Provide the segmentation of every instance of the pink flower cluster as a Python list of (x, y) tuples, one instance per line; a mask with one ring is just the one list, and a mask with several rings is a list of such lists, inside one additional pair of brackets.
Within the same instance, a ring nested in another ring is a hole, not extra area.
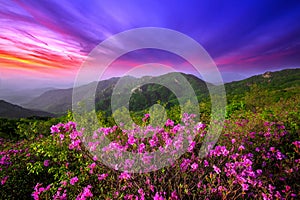
[(75, 182), (76, 184), (79, 180), (77, 176), (74, 177), (70, 179), (70, 183), (71, 185), (75, 185)]
[[(56, 140), (48, 144), (63, 152), (50, 152), (35, 154), (35, 150), (22, 150), (13, 148), (0, 152), (0, 173), (1, 187), (7, 187), (13, 179), (6, 173), (14, 163), (19, 161), (16, 156), (20, 155), (31, 166), (38, 166), (37, 171), (48, 177), (52, 177), (55, 172), (55, 180), (61, 180), (49, 185), (45, 188), (39, 182), (34, 188), (32, 195), (34, 199), (52, 198), (57, 199), (87, 199), (91, 198), (112, 199), (153, 199), (157, 200), (168, 199), (174, 200), (185, 199), (259, 199), (272, 200), (295, 199), (299, 198), (299, 186), (297, 182), (300, 170), (300, 142), (297, 136), (288, 133), (282, 123), (276, 122), (263, 122), (259, 128), (251, 124), (251, 120), (243, 119), (233, 121), (227, 120), (222, 134), (218, 142), (204, 159), (199, 156), (199, 149), (205, 140), (207, 126), (202, 123), (193, 122), (193, 115), (185, 114), (182, 119), (182, 124), (175, 124), (173, 120), (168, 119), (163, 127), (152, 127), (148, 125), (141, 127), (135, 126), (131, 129), (126, 130), (116, 126), (99, 128), (89, 136), (83, 137), (83, 131), (76, 130), (76, 124), (71, 122), (50, 127), (52, 135), (48, 137)], [(166, 156), (167, 167), (157, 170), (155, 163), (156, 158), (151, 152), (159, 152), (163, 155), (172, 155), (181, 150), (185, 150), (184, 154), (174, 160)], [(134, 153), (137, 157), (122, 158), (127, 152)], [(109, 167), (100, 164), (103, 160), (113, 165)], [(131, 170), (138, 168), (142, 173), (133, 174)], [(92, 155), (96, 151), (101, 151), (103, 156)], [(145, 115), (144, 122), (148, 120), (151, 115)], [(39, 145), (46, 138), (37, 141)], [(60, 160), (62, 154), (68, 157)], [(145, 172), (144, 170), (155, 170), (152, 172)], [(108, 143), (105, 138), (111, 138)]]
[(34, 192), (32, 194), (32, 198), (33, 196), (34, 200), (39, 200), (39, 198), (40, 194), (49, 190), (51, 186), (52, 185), (48, 185), (45, 189), (44, 187), (39, 187), (43, 184), (37, 183), (35, 187), (34, 188)]
[(65, 124), (60, 123), (56, 125), (54, 125), (50, 128), (51, 132), (51, 134), (59, 134), (59, 137), (62, 142), (65, 138), (65, 135), (62, 133), (70, 132), (69, 136), (71, 143), (70, 141), (69, 148), (70, 150), (75, 149), (79, 150), (81, 149), (80, 144), (81, 146), (81, 141), (80, 137), (82, 137), (82, 132), (76, 130), (76, 123), (72, 122), (69, 122)]
[(77, 196), (76, 200), (85, 200), (90, 197), (93, 197), (93, 195), (90, 189), (93, 187), (91, 185), (87, 185), (89, 186), (84, 187), (82, 192)]

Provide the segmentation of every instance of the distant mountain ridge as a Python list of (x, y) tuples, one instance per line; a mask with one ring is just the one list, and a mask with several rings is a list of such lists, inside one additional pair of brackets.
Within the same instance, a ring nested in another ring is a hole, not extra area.
[[(38, 97), (28, 103), (22, 105), (25, 107), (31, 109), (36, 109), (59, 114), (63, 114), (72, 109), (72, 96), (73, 88), (66, 89), (61, 89), (51, 90), (44, 93)], [(97, 86), (96, 94), (96, 98), (95, 102), (98, 109), (106, 110), (109, 109), (110, 103), (110, 98), (112, 94), (114, 87), (120, 79), (119, 77), (115, 77), (107, 80), (100, 81)], [(163, 75), (156, 77), (146, 76), (141, 78), (137, 78), (130, 76), (123, 77), (122, 79), (129, 88), (131, 84), (137, 84), (146, 80), (156, 82), (162, 81), (162, 80), (168, 84), (176, 84), (176, 79), (174, 78), (178, 73), (171, 73)], [(184, 77), (190, 82), (194, 90), (199, 94), (203, 95), (207, 95), (208, 91), (205, 82), (193, 75), (189, 75), (181, 73), (180, 74)], [(149, 92), (153, 92), (156, 94), (154, 96), (160, 97), (161, 94), (165, 93), (165, 101), (169, 100), (168, 95), (174, 97), (170, 91), (166, 91), (166, 89), (159, 85), (147, 85), (141, 87), (145, 93), (140, 95), (145, 95), (144, 99), (149, 100), (154, 98), (149, 98), (144, 94)], [(80, 96), (87, 96), (92, 92), (91, 89), (94, 88), (97, 82), (93, 82), (91, 83), (80, 87), (75, 91), (79, 92)], [(154, 102), (145, 102), (149, 104)], [(136, 90), (133, 94), (138, 93)]]
[[(263, 74), (250, 77), (246, 79), (225, 84), (226, 93), (230, 96), (236, 95), (238, 96), (242, 96), (250, 90), (251, 85), (256, 84), (263, 88), (277, 89), (277, 90), (296, 86), (300, 86), (300, 68), (296, 69), (290, 69), (273, 72), (267, 72)], [(73, 88), (69, 88), (67, 89), (59, 89), (47, 91), (23, 106), (30, 109), (35, 109), (58, 114), (64, 114), (67, 110), (71, 110), (72, 106), (72, 96)], [(138, 109), (143, 109), (145, 106), (153, 104), (157, 100), (161, 99), (166, 102), (170, 102), (171, 104), (176, 103), (176, 98), (174, 94), (166, 88), (160, 85), (154, 84), (148, 84), (140, 87), (140, 90), (134, 90), (132, 95), (133, 99), (131, 103)], [(120, 79), (118, 76), (107, 80), (100, 81), (99, 83), (95, 82), (79, 87), (77, 91), (84, 96), (89, 96), (91, 90), (97, 83), (98, 85), (96, 92), (96, 108), (102, 110), (110, 110), (110, 97), (113, 91), (114, 87)], [(184, 76), (191, 85), (195, 92), (199, 100), (210, 97), (206, 84), (211, 84), (207, 83), (193, 75), (181, 73), (180, 74)], [(164, 80), (168, 80), (170, 84), (176, 84), (174, 77), (177, 72), (163, 75), (156, 77), (147, 76), (140, 78), (131, 77), (129, 76), (122, 79), (128, 80), (128, 87), (130, 88), (131, 81), (136, 83), (141, 82), (146, 79), (155, 81)], [(123, 88), (126, 89), (127, 85)]]
[[(72, 96), (73, 88), (69, 88), (67, 89), (61, 89), (51, 90), (44, 93), (38, 97), (28, 103), (22, 105), (25, 107), (31, 109), (36, 109), (59, 114), (64, 114), (68, 110), (72, 109)], [(126, 82), (124, 89), (131, 87), (131, 84), (135, 84), (142, 83), (146, 80), (154, 82), (164, 81), (168, 84), (177, 84), (175, 78), (176, 74), (180, 74), (187, 79), (188, 82), (190, 82), (192, 87), (199, 96), (199, 97), (208, 95), (208, 91), (205, 82), (193, 75), (189, 75), (175, 72), (155, 77), (148, 76), (137, 78), (130, 76), (123, 77), (122, 80)], [(120, 79), (119, 77), (115, 77), (110, 79), (101, 81), (98, 83), (96, 93), (96, 108), (104, 110), (110, 109), (110, 98), (112, 94), (114, 87)], [(137, 90), (133, 92), (133, 96), (142, 95), (144, 100), (148, 104), (154, 103), (153, 100), (163, 97), (164, 102), (170, 100), (169, 96), (171, 96), (171, 100), (175, 97), (173, 93), (164, 87), (160, 85), (152, 84), (141, 86), (142, 93)], [(79, 87), (77, 91), (83, 96), (87, 96), (92, 92), (94, 92), (90, 89), (95, 87), (96, 82), (92, 82), (92, 83)], [(151, 98), (147, 96), (149, 92), (153, 93)]]
[(0, 99), (2, 99), (13, 104), (21, 105), (31, 101), (35, 98), (39, 96), (45, 92), (50, 90), (54, 90), (56, 88), (50, 87), (45, 88), (27, 89), (17, 89), (7, 88), (3, 87), (5, 88), (0, 89)]
[[(44, 93), (38, 97), (29, 102), (30, 103), (23, 104), (24, 107), (31, 109), (35, 109), (42, 110), (53, 113), (62, 114), (66, 113), (66, 111), (71, 110), (72, 106), (72, 96), (73, 88), (70, 88), (66, 89), (61, 89), (51, 90)], [(107, 88), (112, 86), (116, 83), (119, 78), (112, 78), (108, 80), (101, 81), (101, 84), (98, 84), (102, 87), (97, 87), (97, 93), (101, 93), (100, 92), (104, 93)], [(91, 88), (95, 87), (97, 84), (96, 82), (92, 82), (92, 83), (85, 85), (79, 87), (78, 91), (83, 95), (88, 92), (92, 92)]]
[(0, 100), (0, 118), (18, 118), (37, 117), (53, 117), (54, 115), (50, 113), (43, 111), (32, 110), (24, 108), (20, 106), (9, 103), (3, 100)]
[(225, 88), (227, 93), (227, 95), (234, 95), (241, 96), (247, 92), (250, 91), (250, 87), (254, 84), (256, 84), (262, 88), (267, 88), (270, 90), (282, 90), (293, 87), (299, 87), (300, 85), (300, 68), (295, 68), (297, 69), (288, 69), (272, 72), (268, 71), (262, 74), (253, 76), (239, 81), (235, 81), (228, 83), (225, 84)]

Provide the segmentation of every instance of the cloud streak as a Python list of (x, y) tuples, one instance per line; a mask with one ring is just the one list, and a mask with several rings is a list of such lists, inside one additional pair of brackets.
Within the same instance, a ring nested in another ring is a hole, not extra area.
[[(300, 18), (300, 1), (264, 1), (220, 2), (206, 1), (174, 2), (169, 0), (161, 2), (145, 1), (132, 3), (132, 1), (100, 1), (92, 0), (87, 2), (82, 0), (74, 1), (59, 1), (9, 0), (0, 2), (0, 67), (2, 79), (17, 77), (23, 74), (28, 77), (60, 78), (72, 82), (77, 71), (88, 54), (93, 48), (106, 38), (112, 35), (132, 28), (152, 26), (174, 29), (188, 35), (200, 43), (212, 57), (221, 71), (225, 73), (238, 72), (245, 75), (250, 75), (268, 70), (300, 66), (300, 26), (298, 22)], [(125, 71), (130, 69), (131, 65), (143, 64), (147, 62), (159, 62), (177, 67), (178, 70), (192, 72), (189, 65), (169, 54), (159, 52), (141, 51), (121, 58), (117, 65), (109, 72), (110, 76)]]

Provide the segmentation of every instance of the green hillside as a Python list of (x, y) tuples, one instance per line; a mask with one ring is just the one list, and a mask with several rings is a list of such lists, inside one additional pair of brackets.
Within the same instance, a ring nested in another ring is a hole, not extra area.
[[(151, 199), (159, 194), (167, 198), (176, 195), (177, 199), (248, 199), (262, 199), (266, 197), (277, 197), (272, 199), (297, 199), (300, 195), (299, 175), (300, 163), (300, 102), (299, 70), (295, 69), (258, 75), (245, 80), (226, 84), (227, 96), (228, 101), (226, 119), (221, 125), (220, 134), (213, 149), (203, 157), (202, 146), (207, 144), (207, 135), (215, 136), (216, 132), (210, 132), (210, 128), (220, 122), (210, 121), (210, 102), (204, 81), (190, 75), (184, 75), (191, 83), (199, 98), (200, 119), (187, 115), (182, 116), (179, 108), (174, 99), (170, 90), (159, 85), (149, 84), (135, 89), (131, 101), (132, 105), (130, 114), (137, 126), (126, 127), (115, 123), (114, 118), (103, 111), (99, 110), (97, 115), (100, 126), (88, 120), (95, 113), (91, 112), (83, 113), (81, 121), (74, 121), (71, 111), (58, 118), (38, 118), (0, 119), (0, 159), (1, 199), (29, 199), (33, 196), (37, 199), (74, 199), (86, 195), (95, 199), (124, 199), (133, 194)], [(167, 109), (167, 119), (162, 125), (154, 127), (149, 126), (152, 117), (161, 116), (161, 106), (149, 115), (144, 115), (153, 103), (159, 103)], [(113, 86), (109, 80), (99, 90), (104, 97), (111, 93)], [(140, 160), (136, 157), (130, 157), (118, 165), (119, 155), (127, 155), (128, 151), (142, 156)], [(161, 159), (168, 164), (158, 170), (146, 171), (155, 167), (154, 163)], [(169, 74), (164, 77), (172, 84), (176, 84), (175, 74)], [(151, 157), (149, 152), (166, 152), (170, 153)], [(182, 141), (182, 135), (196, 133), (194, 138), (189, 137)], [(177, 149), (184, 150), (182, 155), (176, 157)], [(141, 133), (150, 137), (142, 138), (138, 137)], [(105, 152), (98, 157), (93, 152)], [(140, 81), (128, 76), (126, 80)], [(123, 89), (127, 90), (131, 86), (124, 84)], [(129, 171), (118, 171), (120, 166)], [(59, 94), (55, 92), (47, 92), (47, 95)], [(79, 127), (79, 123), (84, 123), (86, 127)], [(122, 109), (117, 115), (123, 117)], [(103, 140), (104, 134), (110, 141)], [(142, 173), (128, 173), (135, 170)], [(156, 77), (145, 77), (150, 80)], [(186, 142), (187, 148), (182, 147)], [(169, 158), (176, 158), (173, 162)]]

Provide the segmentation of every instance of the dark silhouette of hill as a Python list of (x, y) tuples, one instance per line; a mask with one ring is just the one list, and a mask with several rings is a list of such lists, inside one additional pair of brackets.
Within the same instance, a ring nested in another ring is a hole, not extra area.
[(9, 103), (3, 100), (0, 100), (0, 117), (3, 118), (18, 118), (37, 117), (53, 117), (54, 115), (50, 113), (44, 111), (32, 110), (24, 108), (20, 106)]

